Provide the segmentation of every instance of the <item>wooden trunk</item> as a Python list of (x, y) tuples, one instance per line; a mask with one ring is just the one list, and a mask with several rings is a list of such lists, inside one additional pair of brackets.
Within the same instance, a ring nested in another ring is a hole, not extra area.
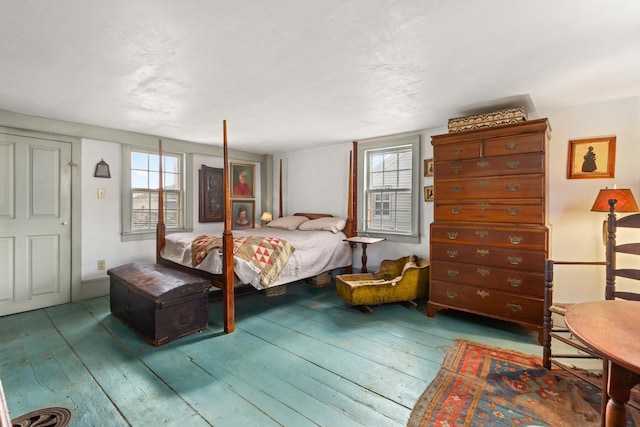
[(112, 314), (153, 345), (161, 345), (186, 335), (205, 329), (208, 325), (208, 290), (211, 284), (203, 279), (156, 264), (131, 263), (111, 269), (107, 272), (110, 277), (110, 305)]

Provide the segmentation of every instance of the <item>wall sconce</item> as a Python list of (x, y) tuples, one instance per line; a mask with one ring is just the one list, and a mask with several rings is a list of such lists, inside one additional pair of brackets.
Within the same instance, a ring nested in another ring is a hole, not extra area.
[[(614, 215), (620, 212), (638, 212), (640, 210), (630, 189), (609, 189), (605, 188), (600, 190), (598, 195), (590, 211), (599, 212), (605, 212), (611, 214), (610, 200), (615, 200), (615, 203), (612, 205), (614, 209), (613, 212)], [(605, 218), (602, 231), (603, 235), (603, 243), (605, 246), (607, 242), (608, 220)]]
[(262, 222), (268, 223), (272, 221), (272, 214), (269, 212), (263, 212), (261, 218), (260, 218)]
[(97, 163), (94, 174), (94, 177), (107, 178), (111, 178), (110, 173), (109, 165), (102, 159), (99, 163)]

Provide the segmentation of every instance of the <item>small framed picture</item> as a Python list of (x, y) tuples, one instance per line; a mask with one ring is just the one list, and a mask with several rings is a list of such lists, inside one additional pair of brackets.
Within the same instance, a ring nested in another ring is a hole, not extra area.
[(255, 220), (255, 201), (237, 201), (231, 200), (231, 208), (233, 219), (232, 225), (232, 229), (243, 229), (254, 228)]
[(424, 189), (424, 200), (427, 201), (433, 201), (434, 199), (434, 186), (425, 186)]
[(245, 164), (231, 163), (230, 168), (231, 178), (231, 197), (254, 197), (255, 175), (255, 165)]
[(424, 176), (426, 177), (435, 175), (434, 174), (434, 163), (433, 159), (425, 159), (424, 162)]
[(570, 140), (569, 144), (567, 178), (572, 179), (599, 178), (613, 178), (615, 165), (615, 152), (616, 136), (611, 137), (607, 137), (584, 139)]

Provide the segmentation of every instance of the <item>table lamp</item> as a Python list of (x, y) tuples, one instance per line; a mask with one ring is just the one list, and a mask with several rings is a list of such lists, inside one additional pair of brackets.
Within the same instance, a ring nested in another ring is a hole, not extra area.
[[(640, 210), (630, 189), (610, 189), (606, 188), (600, 190), (598, 195), (590, 211), (599, 212), (605, 212), (610, 213), (610, 209), (609, 200), (616, 200), (614, 208), (614, 214), (621, 212), (638, 212)], [(603, 244), (606, 245), (607, 237), (608, 221), (605, 217), (603, 224)]]
[(272, 221), (272, 214), (269, 212), (263, 212), (261, 218), (260, 218), (262, 222), (268, 223)]

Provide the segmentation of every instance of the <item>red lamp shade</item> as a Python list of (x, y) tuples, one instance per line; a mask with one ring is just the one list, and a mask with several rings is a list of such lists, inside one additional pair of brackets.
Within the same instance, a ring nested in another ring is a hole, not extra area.
[(615, 210), (617, 212), (636, 212), (640, 210), (630, 189), (601, 189), (592, 207), (591, 211), (600, 212), (610, 212), (608, 200), (612, 199), (616, 199)]

